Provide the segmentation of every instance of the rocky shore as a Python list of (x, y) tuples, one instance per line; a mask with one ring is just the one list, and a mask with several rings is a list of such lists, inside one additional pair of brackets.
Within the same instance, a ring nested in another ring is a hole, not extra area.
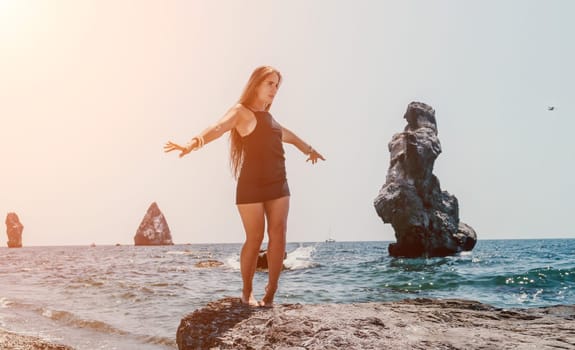
[(272, 309), (246, 307), (241, 304), (238, 298), (225, 298), (213, 302), (183, 318), (177, 331), (177, 343), (180, 350), (205, 349), (422, 349), (575, 349), (575, 305), (558, 306), (527, 309), (501, 309), (477, 302), (465, 300), (412, 299), (396, 302), (349, 304), (330, 304), (312, 305), (290, 304), (277, 305)]
[(73, 348), (63, 345), (56, 344), (43, 340), (39, 338), (30, 336), (26, 336), (5, 331), (0, 328), (0, 349), (25, 350), (73, 350)]
[[(285, 350), (354, 349), (549, 349), (575, 349), (575, 305), (569, 305), (524, 309), (503, 309), (473, 301), (457, 299), (411, 299), (395, 302), (344, 304), (319, 304), (315, 305), (287, 304), (276, 305), (272, 308), (254, 308), (243, 306), (237, 298), (225, 298), (210, 303), (183, 318), (177, 331), (177, 342), (179, 350), (204, 349), (281, 349)], [(0, 329), (0, 349), (35, 350), (73, 350), (72, 347), (48, 342), (39, 338), (12, 333)]]

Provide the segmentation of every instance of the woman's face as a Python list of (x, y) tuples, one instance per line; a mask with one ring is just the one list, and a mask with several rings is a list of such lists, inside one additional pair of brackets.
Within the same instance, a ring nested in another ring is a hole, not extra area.
[(279, 85), (279, 77), (276, 73), (272, 73), (267, 76), (262, 83), (258, 86), (257, 91), (257, 95), (258, 99), (264, 102), (268, 105), (272, 103), (275, 96), (277, 92)]

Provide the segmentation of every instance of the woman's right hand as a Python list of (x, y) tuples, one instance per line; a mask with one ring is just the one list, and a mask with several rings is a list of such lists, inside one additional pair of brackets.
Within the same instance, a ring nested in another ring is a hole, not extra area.
[(164, 152), (168, 153), (175, 150), (180, 151), (179, 157), (181, 158), (182, 157), (187, 154), (191, 152), (191, 147), (185, 147), (175, 143), (171, 141), (168, 141), (164, 146)]

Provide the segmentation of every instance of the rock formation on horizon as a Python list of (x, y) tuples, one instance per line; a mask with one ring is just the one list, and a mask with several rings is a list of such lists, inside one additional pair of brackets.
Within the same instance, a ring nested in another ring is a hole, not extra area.
[(459, 222), (459, 211), (457, 198), (446, 191), (441, 191), (439, 179), (432, 173), (435, 160), (441, 152), (434, 109), (430, 106), (420, 102), (410, 102), (404, 117), (408, 122), (403, 132), (395, 134), (388, 145), (390, 153), (390, 163), (386, 180), (374, 202), (375, 209), (384, 222), (392, 224), (397, 242), (389, 245), (388, 249), (391, 256), (415, 257), (428, 257), (452, 255), (462, 251), (471, 251), (475, 245), (477, 237), (475, 232), (469, 225)]
[(169, 227), (165, 218), (155, 202), (153, 202), (148, 209), (134, 237), (134, 242), (136, 246), (147, 245), (173, 245)]
[(8, 240), (6, 245), (10, 248), (22, 248), (22, 234), (24, 226), (21, 223), (17, 214), (13, 212), (7, 214), (5, 222), (6, 223)]

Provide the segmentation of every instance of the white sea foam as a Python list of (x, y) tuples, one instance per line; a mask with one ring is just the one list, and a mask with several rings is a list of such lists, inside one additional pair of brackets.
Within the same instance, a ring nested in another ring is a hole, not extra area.
[(168, 255), (184, 255), (188, 252), (184, 251), (169, 251), (165, 253)]
[[(302, 246), (297, 248), (293, 251), (288, 253), (284, 263), (285, 268), (289, 270), (296, 270), (308, 268), (315, 266), (312, 260), (312, 255), (316, 249), (314, 246), (308, 246), (304, 247)], [(225, 259), (225, 264), (229, 267), (238, 270), (240, 269), (240, 259), (239, 255), (234, 255)]]
[(52, 310), (48, 309), (43, 309), (41, 315), (42, 313), (42, 316), (46, 317), (51, 319), (53, 316)]
[(296, 270), (308, 268), (312, 267), (314, 264), (312, 260), (312, 256), (316, 249), (315, 246), (307, 246), (305, 247), (301, 246), (289, 253), (284, 261), (284, 265), (287, 269), (292, 270)]
[(240, 270), (240, 259), (239, 255), (235, 255), (228, 257), (225, 261), (225, 263), (227, 266), (232, 268), (236, 270)]
[(1, 297), (0, 300), (0, 308), (8, 308), (11, 303), (7, 298), (3, 297)]
[(170, 251), (166, 252), (166, 254), (171, 255), (200, 255), (201, 253), (188, 250), (183, 250), (185, 251)]
[(202, 259), (212, 258), (212, 254), (210, 252), (202, 251), (197, 251), (187, 250), (188, 249), (181, 251), (170, 251), (166, 252), (166, 255), (175, 256), (183, 256), (195, 258)]

